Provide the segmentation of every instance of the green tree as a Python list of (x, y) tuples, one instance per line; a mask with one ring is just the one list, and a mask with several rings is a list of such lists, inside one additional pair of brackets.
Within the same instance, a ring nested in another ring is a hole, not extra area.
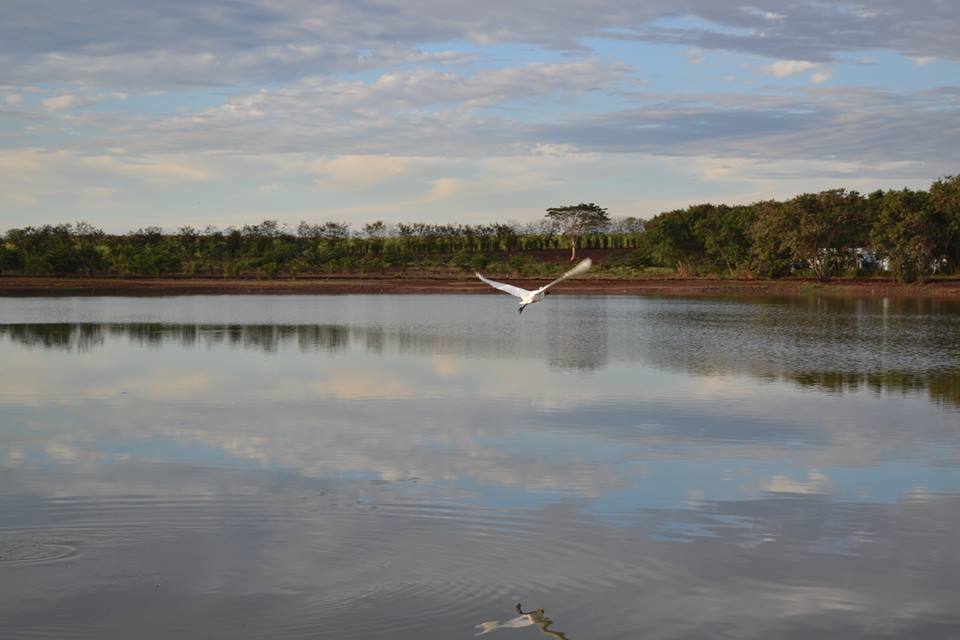
[(714, 270), (725, 269), (732, 275), (749, 268), (750, 248), (749, 230), (754, 218), (753, 208), (741, 206), (737, 207), (700, 205), (692, 213), (696, 218), (693, 223), (693, 229), (703, 246), (704, 258)]
[(771, 200), (755, 203), (752, 207), (754, 211), (754, 220), (749, 230), (751, 259), (751, 270), (756, 274), (764, 277), (775, 278), (789, 274), (793, 266), (791, 251), (784, 241), (783, 229), (784, 223), (784, 203)]
[(865, 239), (863, 198), (855, 191), (847, 191), (843, 189), (835, 189), (813, 194), (803, 194), (786, 202), (779, 221), (779, 231), (786, 246), (795, 260), (806, 262), (814, 276), (821, 280), (827, 279), (852, 260), (854, 247), (864, 245)]
[(323, 239), (335, 241), (339, 241), (348, 238), (350, 234), (350, 225), (346, 222), (339, 222), (329, 221), (322, 224), (312, 224), (305, 221), (301, 221), (297, 228), (297, 235), (302, 238), (317, 240)]
[(949, 228), (949, 235), (946, 250), (953, 270), (960, 269), (960, 174), (939, 179), (931, 185), (930, 192), (931, 205), (945, 220)]
[(662, 265), (675, 267), (680, 275), (685, 276), (695, 275), (699, 265), (703, 260), (705, 253), (703, 242), (695, 230), (696, 224), (705, 207), (712, 207), (712, 205), (699, 205), (688, 209), (676, 210), (659, 214), (648, 222), (644, 233), (646, 246), (651, 256)]
[(932, 271), (935, 260), (941, 256), (948, 242), (949, 224), (945, 216), (932, 204), (929, 192), (905, 189), (901, 191), (888, 191), (884, 193), (871, 234), (872, 241), (880, 255), (889, 259), (891, 272), (895, 280), (901, 282), (923, 281)]
[(388, 230), (386, 225), (382, 220), (378, 220), (372, 223), (365, 224), (362, 230), (363, 234), (366, 238), (366, 246), (368, 251), (375, 255), (381, 255), (384, 245), (384, 239), (388, 234)]
[(546, 218), (552, 221), (562, 235), (569, 240), (571, 251), (571, 262), (575, 260), (576, 256), (577, 241), (580, 236), (586, 233), (603, 230), (610, 222), (607, 210), (593, 203), (583, 203), (579, 204), (546, 209)]
[(78, 271), (86, 275), (93, 275), (105, 271), (107, 263), (104, 254), (99, 251), (97, 247), (89, 244), (82, 244), (74, 249), (75, 258)]
[(165, 244), (159, 243), (147, 245), (133, 255), (130, 261), (130, 269), (135, 273), (142, 275), (150, 275), (158, 277), (166, 273), (174, 273), (180, 270), (181, 262), (177, 253)]
[(5, 246), (0, 243), (0, 276), (5, 271), (17, 271), (22, 269), (24, 265), (24, 257), (22, 252), (18, 248)]
[(387, 234), (387, 226), (382, 220), (378, 220), (372, 223), (368, 223), (363, 226), (363, 232), (366, 237), (371, 238), (384, 238)]
[(77, 273), (81, 267), (81, 263), (76, 250), (68, 244), (63, 244), (53, 249), (46, 254), (45, 260), (51, 272), (56, 275), (71, 275)]

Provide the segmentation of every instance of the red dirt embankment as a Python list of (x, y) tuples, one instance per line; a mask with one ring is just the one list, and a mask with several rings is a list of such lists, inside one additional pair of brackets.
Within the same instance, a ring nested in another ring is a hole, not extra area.
[[(381, 293), (404, 294), (490, 294), (498, 292), (471, 277), (430, 277), (332, 276), (274, 280), (199, 278), (192, 279), (108, 278), (0, 277), (0, 296), (100, 296), (104, 295), (141, 296), (207, 294), (362, 294)], [(722, 295), (751, 295), (770, 296), (820, 294), (859, 297), (914, 297), (960, 299), (960, 279), (935, 280), (926, 284), (903, 285), (881, 280), (835, 280), (824, 283), (802, 279), (763, 280), (661, 279), (627, 279), (581, 278), (567, 281), (557, 287), (556, 294), (713, 296)], [(518, 286), (532, 290), (546, 283), (548, 279), (527, 279), (503, 278)]]

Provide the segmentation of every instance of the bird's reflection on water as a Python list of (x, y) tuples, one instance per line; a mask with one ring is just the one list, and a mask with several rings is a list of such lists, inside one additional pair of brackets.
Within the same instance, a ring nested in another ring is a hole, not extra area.
[(516, 610), (520, 615), (504, 622), (494, 621), (489, 621), (476, 625), (478, 637), (493, 631), (506, 628), (522, 628), (535, 625), (545, 635), (563, 640), (571, 640), (564, 632), (549, 629), (554, 621), (546, 616), (543, 608), (529, 611), (522, 610), (522, 603), (516, 604)]

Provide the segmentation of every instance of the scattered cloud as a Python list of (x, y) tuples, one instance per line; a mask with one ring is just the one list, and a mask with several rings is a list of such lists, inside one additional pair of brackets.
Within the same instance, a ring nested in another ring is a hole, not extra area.
[(166, 182), (198, 182), (210, 179), (209, 171), (186, 158), (146, 158), (120, 157), (109, 155), (76, 157), (80, 166), (110, 174), (148, 180)]
[[(907, 5), (893, 0), (878, 0), (867, 8), (817, 0), (744, 6), (739, 0), (693, 0), (684, 5), (684, 15), (698, 20), (693, 27), (660, 26), (659, 20), (677, 16), (674, 2), (655, 0), (627, 8), (618, 0), (601, 0), (588, 6), (569, 0), (519, 5), (497, 0), (480, 4), (459, 0), (435, 8), (429, 0), (414, 2), (390, 0), (375, 4), (335, 0), (318, 5), (307, 3), (281, 4), (252, 0), (236, 11), (215, 10), (209, 0), (190, 3), (178, 1), (176, 12), (153, 4), (108, 0), (65, 6), (50, 0), (8, 6), (0, 32), (0, 61), (13, 81), (29, 84), (72, 82), (114, 86), (223, 87), (242, 82), (289, 82), (306, 75), (352, 73), (402, 65), (464, 65), (476, 59), (476, 55), (449, 47), (439, 51), (426, 51), (423, 43), (467, 42), (489, 48), (504, 44), (521, 44), (562, 51), (588, 51), (587, 39), (601, 37), (675, 43), (706, 50), (726, 50), (790, 60), (831, 61), (841, 52), (888, 49), (916, 57), (960, 58), (955, 10), (939, 0), (918, 0)], [(117, 23), (91, 20), (92, 15), (120, 16)]]
[(703, 64), (706, 60), (704, 53), (701, 49), (696, 48), (683, 51), (682, 54), (687, 60), (691, 64)]
[(318, 174), (318, 184), (322, 186), (367, 187), (392, 182), (399, 179), (413, 171), (416, 167), (425, 164), (422, 158), (381, 155), (355, 155), (349, 154), (339, 156), (329, 160), (322, 160), (312, 163), (312, 167)]
[(443, 177), (432, 180), (432, 187), (427, 197), (428, 200), (433, 201), (450, 199), (462, 193), (465, 189), (466, 181), (459, 178)]
[(85, 95), (63, 94), (49, 97), (41, 100), (41, 105), (45, 110), (52, 111), (57, 111), (89, 106), (101, 102), (108, 100), (117, 100), (121, 101), (125, 100), (129, 97), (127, 93), (118, 91), (114, 91), (105, 93)]
[(832, 71), (828, 70), (821, 70), (813, 73), (810, 77), (813, 83), (818, 84), (825, 82), (832, 79), (833, 75)]
[[(627, 8), (618, 0), (513, 4), (500, 0), (479, 4), (458, 0), (439, 9), (431, 1), (362, 3), (336, 0), (319, 5), (248, 0), (239, 11), (223, 11), (206, 0), (174, 0), (175, 9), (123, 0), (92, 0), (82, 6), (39, 0), (9, 6), (0, 25), (0, 64), (8, 72), (0, 89), (4, 130), (0, 161), (14, 162), (14, 172), (0, 176), (0, 198), (21, 216), (60, 212), (64, 202), (105, 201), (171, 185), (164, 202), (192, 189), (207, 191), (188, 200), (215, 200), (223, 210), (267, 217), (311, 208), (319, 190), (342, 215), (386, 214), (400, 206), (427, 215), (482, 219), (542, 210), (543, 200), (580, 197), (577, 193), (604, 185), (608, 201), (632, 202), (637, 187), (615, 168), (616, 184), (604, 177), (620, 162), (652, 171), (650, 157), (671, 170), (654, 183), (649, 202), (672, 202), (692, 187), (685, 181), (698, 166), (696, 198), (744, 197), (773, 182), (798, 184), (802, 167), (816, 169), (808, 184), (852, 163), (879, 187), (946, 174), (960, 161), (953, 65), (960, 61), (960, 16), (937, 0), (918, 0), (910, 5), (884, 0), (865, 6), (808, 0), (748, 4), (735, 0), (691, 0), (679, 16), (674, 2), (658, 0)], [(849, 85), (860, 65), (888, 65), (892, 51), (928, 68), (920, 88), (862, 70), (863, 87)], [(684, 59), (684, 74), (696, 80), (676, 89)], [(223, 177), (232, 177), (232, 190), (215, 188)], [(98, 14), (118, 17), (107, 22), (90, 18)], [(845, 169), (833, 178), (854, 180)], [(658, 59), (647, 51), (671, 51)], [(165, 208), (184, 211), (180, 201)]]
[(54, 97), (46, 98), (41, 101), (43, 108), (53, 111), (70, 108), (75, 106), (81, 102), (76, 95), (60, 95)]
[(801, 60), (782, 60), (777, 62), (767, 65), (761, 69), (762, 72), (780, 78), (791, 76), (796, 74), (815, 69), (819, 67), (817, 63)]
[(765, 10), (750, 6), (745, 6), (741, 8), (743, 12), (752, 16), (760, 17), (768, 21), (781, 21), (786, 17), (785, 14)]

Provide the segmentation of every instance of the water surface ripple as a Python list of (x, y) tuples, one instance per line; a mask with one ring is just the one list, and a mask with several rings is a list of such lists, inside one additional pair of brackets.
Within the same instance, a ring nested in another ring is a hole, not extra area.
[(955, 532), (960, 529), (960, 307), (945, 301), (819, 298), (702, 300), (557, 296), (518, 317), (510, 301), (496, 296), (345, 296), (1, 299), (0, 308), (0, 607), (2, 638), (472, 638), (482, 622), (515, 620), (519, 628), (492, 627), (493, 637), (643, 638), (942, 638), (960, 635), (956, 593), (960, 572)]

